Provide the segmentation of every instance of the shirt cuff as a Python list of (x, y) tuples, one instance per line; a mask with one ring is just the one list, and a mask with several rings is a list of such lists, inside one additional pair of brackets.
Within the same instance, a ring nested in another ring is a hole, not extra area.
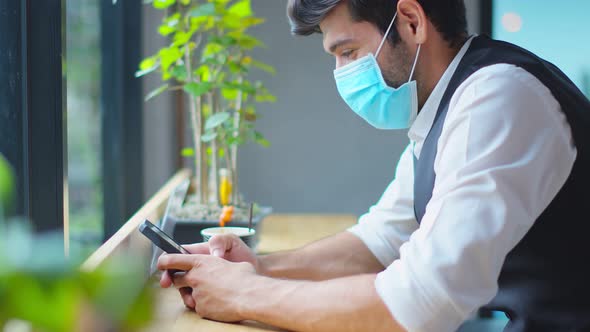
[(398, 251), (391, 247), (389, 243), (384, 239), (373, 229), (366, 224), (358, 224), (348, 229), (348, 231), (356, 236), (361, 240), (384, 267), (390, 265), (395, 259), (399, 257)]
[(396, 260), (384, 271), (378, 274), (375, 283), (376, 291), (396, 321), (407, 330), (413, 332), (455, 332), (467, 317), (456, 310), (447, 295), (437, 289), (434, 284), (426, 284), (423, 279), (427, 278), (428, 274), (422, 273), (414, 273), (409, 265), (401, 260)]

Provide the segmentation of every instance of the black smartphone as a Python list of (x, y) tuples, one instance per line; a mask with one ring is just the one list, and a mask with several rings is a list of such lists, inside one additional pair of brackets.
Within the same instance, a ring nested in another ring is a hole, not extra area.
[(190, 254), (186, 249), (176, 242), (168, 235), (148, 220), (145, 220), (139, 227), (139, 231), (152, 241), (154, 244), (167, 253), (172, 254)]

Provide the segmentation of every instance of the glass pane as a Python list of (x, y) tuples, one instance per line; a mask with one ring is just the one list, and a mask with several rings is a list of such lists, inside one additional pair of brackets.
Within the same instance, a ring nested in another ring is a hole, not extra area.
[(101, 65), (100, 42), (100, 16), (99, 0), (76, 0), (68, 1), (66, 6), (67, 16), (67, 90), (68, 124), (68, 171), (70, 222), (70, 237), (73, 244), (79, 244), (89, 253), (99, 245), (102, 239), (103, 208), (102, 199), (102, 179), (100, 93), (100, 69)]
[[(553, 63), (566, 73), (586, 95), (590, 97), (590, 43), (580, 42), (587, 40), (587, 35), (590, 30), (590, 20), (587, 19), (587, 15), (590, 11), (590, 1), (568, 0), (562, 0), (558, 2), (542, 2), (530, 0), (517, 1), (513, 0), (495, 0), (493, 14), (493, 34), (495, 38), (514, 43), (531, 51), (543, 58)], [(557, 3), (562, 8), (568, 8), (567, 15), (558, 15)]]

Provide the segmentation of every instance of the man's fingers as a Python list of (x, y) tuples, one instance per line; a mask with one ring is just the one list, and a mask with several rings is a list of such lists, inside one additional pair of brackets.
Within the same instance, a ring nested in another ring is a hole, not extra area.
[(210, 254), (217, 257), (224, 258), (225, 252), (230, 251), (237, 236), (233, 234), (225, 234), (221, 235), (216, 235), (212, 237), (209, 241), (209, 246)]
[(158, 259), (157, 268), (160, 270), (175, 270), (188, 271), (192, 269), (197, 264), (198, 260), (198, 255), (171, 254), (164, 254)]
[(198, 254), (205, 255), (210, 254), (209, 245), (208, 243), (195, 243), (197, 244), (184, 245), (182, 246), (186, 249), (192, 254)]
[(172, 280), (169, 272), (167, 271), (165, 271), (162, 275), (160, 280), (160, 284), (162, 288), (169, 288), (172, 284)]
[(190, 287), (191, 285), (190, 286), (186, 280), (185, 275), (186, 274), (181, 274), (183, 275), (173, 275), (172, 278), (172, 282), (174, 285), (174, 287), (181, 289), (181, 288)]
[(179, 288), (179, 292), (186, 307), (192, 310), (194, 310), (196, 306), (195, 300), (192, 296), (192, 292), (193, 292), (192, 288), (189, 287)]

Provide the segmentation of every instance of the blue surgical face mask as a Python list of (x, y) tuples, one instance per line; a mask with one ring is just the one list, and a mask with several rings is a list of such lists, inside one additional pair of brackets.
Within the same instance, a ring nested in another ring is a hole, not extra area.
[(397, 16), (396, 13), (375, 55), (370, 54), (334, 71), (337, 88), (341, 96), (353, 111), (377, 129), (408, 129), (417, 115), (418, 105), (417, 88), (416, 81), (412, 79), (420, 51), (420, 44), (417, 52), (408, 82), (395, 89), (387, 85), (384, 79), (380, 68), (376, 60), (385, 42)]

